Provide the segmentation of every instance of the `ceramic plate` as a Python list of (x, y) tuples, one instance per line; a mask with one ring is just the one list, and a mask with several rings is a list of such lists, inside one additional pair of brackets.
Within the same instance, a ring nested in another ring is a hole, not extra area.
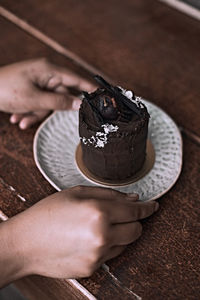
[[(37, 166), (43, 175), (55, 189), (60, 190), (78, 185), (97, 186), (104, 186), (94, 182), (83, 175), (77, 166), (75, 159), (76, 149), (79, 143), (78, 124), (78, 112), (70, 111), (57, 111), (44, 121), (38, 129), (35, 135), (33, 148), (35, 161)], [(143, 100), (150, 114), (149, 131), (148, 136), (154, 148), (155, 154), (155, 161), (151, 170), (143, 177), (131, 184), (125, 186), (111, 187), (120, 191), (130, 193), (135, 192), (139, 194), (141, 200), (150, 200), (157, 199), (168, 191), (174, 184), (180, 175), (182, 164), (182, 139), (178, 128), (172, 119), (161, 109), (148, 101)]]

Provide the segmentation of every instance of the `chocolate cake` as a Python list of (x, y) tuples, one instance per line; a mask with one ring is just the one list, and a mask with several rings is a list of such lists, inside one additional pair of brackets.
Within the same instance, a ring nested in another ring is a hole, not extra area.
[(79, 112), (79, 130), (82, 152), (82, 160), (87, 169), (93, 174), (99, 178), (106, 180), (125, 180), (130, 178), (141, 169), (144, 163), (146, 154), (146, 144), (148, 129), (149, 114), (146, 107), (142, 102), (140, 97), (136, 97), (132, 91), (127, 91), (120, 87), (110, 85), (101, 76), (94, 76), (100, 86), (94, 93), (90, 93), (83, 92), (84, 97)]

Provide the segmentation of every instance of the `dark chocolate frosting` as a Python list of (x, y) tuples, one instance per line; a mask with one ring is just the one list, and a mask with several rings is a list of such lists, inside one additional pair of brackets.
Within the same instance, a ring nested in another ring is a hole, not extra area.
[(144, 162), (146, 153), (146, 142), (147, 136), (149, 115), (146, 106), (140, 101), (139, 97), (135, 97), (134, 93), (123, 89), (119, 87), (113, 87), (97, 75), (98, 81), (101, 85), (94, 93), (90, 93), (83, 92), (84, 96), (79, 113), (79, 131), (83, 156), (83, 161), (90, 172), (99, 177), (105, 179), (125, 179), (130, 177), (141, 168)]

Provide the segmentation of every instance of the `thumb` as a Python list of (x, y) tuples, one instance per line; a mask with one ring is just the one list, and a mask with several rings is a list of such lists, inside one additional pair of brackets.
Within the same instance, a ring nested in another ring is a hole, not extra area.
[(78, 98), (72, 95), (66, 93), (66, 94), (57, 93), (53, 92), (44, 92), (43, 90), (42, 95), (40, 102), (41, 109), (50, 110), (78, 110), (80, 106), (81, 102), (82, 101)]

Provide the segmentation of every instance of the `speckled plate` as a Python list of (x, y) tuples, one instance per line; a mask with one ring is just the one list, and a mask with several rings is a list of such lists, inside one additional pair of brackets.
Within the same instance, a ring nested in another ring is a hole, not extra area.
[[(83, 175), (77, 166), (75, 159), (76, 148), (79, 143), (78, 124), (78, 112), (70, 111), (57, 111), (44, 121), (38, 129), (35, 135), (33, 148), (35, 163), (43, 175), (55, 189), (60, 190), (77, 185), (98, 186), (102, 186), (102, 184), (97, 184)], [(146, 175), (135, 182), (125, 186), (121, 186), (111, 187), (120, 191), (129, 193), (136, 192), (140, 195), (140, 200), (150, 200), (157, 199), (168, 191), (174, 184), (177, 180), (180, 174), (182, 165), (182, 139), (178, 128), (172, 119), (161, 109), (155, 105), (145, 100), (143, 100), (147, 107), (151, 117), (150, 119), (148, 136), (154, 148), (155, 154), (155, 161), (153, 167)]]

